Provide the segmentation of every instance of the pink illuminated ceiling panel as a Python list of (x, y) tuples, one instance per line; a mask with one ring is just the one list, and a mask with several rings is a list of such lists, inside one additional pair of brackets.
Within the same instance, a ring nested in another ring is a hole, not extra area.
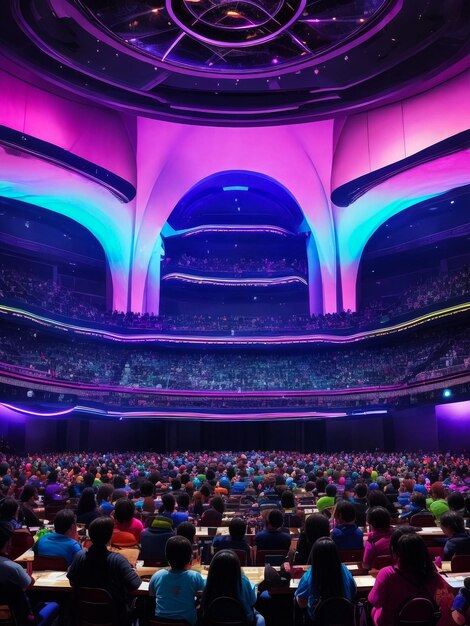
[(136, 177), (135, 166), (135, 156), (123, 116), (115, 111), (96, 106), (80, 103), (67, 98), (60, 97), (28, 84), (0, 69), (0, 124), (53, 144), (101, 166), (120, 176), (135, 186)]
[[(304, 125), (302, 134), (296, 127), (230, 128), (188, 127), (145, 119), (139, 119), (138, 133), (139, 139), (137, 156), (138, 172), (137, 232), (133, 270), (132, 307), (137, 310), (142, 306), (148, 267), (157, 238), (169, 215), (180, 199), (201, 180), (222, 171), (243, 170), (266, 175), (281, 183), (294, 197), (303, 211), (315, 237), (321, 266), (325, 310), (331, 311), (336, 309), (336, 263), (334, 231), (328, 196), (331, 165), (333, 122), (329, 121)], [(164, 159), (161, 151), (155, 151), (156, 138), (167, 152)]]
[(468, 129), (470, 125), (470, 70), (427, 92), (401, 102), (359, 114), (350, 116), (345, 122), (342, 120), (335, 123), (342, 126), (339, 138), (336, 144), (332, 172), (332, 190), (354, 179), (416, 153), (445, 139)]

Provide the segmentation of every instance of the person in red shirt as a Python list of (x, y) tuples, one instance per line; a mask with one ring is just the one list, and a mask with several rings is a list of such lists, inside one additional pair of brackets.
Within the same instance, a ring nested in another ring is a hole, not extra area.
[(140, 543), (140, 539), (143, 529), (143, 525), (141, 521), (134, 517), (135, 510), (135, 506), (133, 502), (126, 498), (120, 498), (116, 503), (114, 512), (115, 530), (133, 534), (136, 540), (136, 543)]
[(375, 559), (379, 556), (390, 554), (390, 542), (393, 531), (390, 526), (391, 520), (390, 512), (383, 507), (375, 507), (368, 510), (367, 517), (367, 523), (371, 526), (371, 531), (365, 544), (365, 548), (363, 560), (363, 568), (368, 570), (373, 566)]

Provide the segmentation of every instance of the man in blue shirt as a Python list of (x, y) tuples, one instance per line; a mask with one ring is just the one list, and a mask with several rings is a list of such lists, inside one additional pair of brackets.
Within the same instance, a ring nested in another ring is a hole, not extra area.
[(357, 526), (355, 522), (356, 514), (354, 505), (348, 501), (341, 501), (336, 505), (335, 516), (336, 527), (332, 531), (331, 537), (336, 544), (339, 550), (361, 550), (364, 548), (363, 537), (363, 532)]
[(291, 538), (288, 530), (283, 528), (283, 513), (277, 509), (273, 509), (267, 514), (266, 521), (266, 529), (256, 534), (255, 543), (258, 550), (283, 550), (288, 551), (291, 543)]
[(251, 554), (250, 547), (247, 542), (245, 537), (247, 525), (245, 521), (240, 518), (234, 517), (229, 524), (229, 536), (216, 536), (213, 541), (213, 548), (215, 552), (224, 549), (228, 549), (242, 551), (246, 552), (246, 566), (251, 566)]
[(77, 532), (76, 517), (72, 510), (68, 509), (63, 509), (57, 513), (54, 523), (55, 532), (44, 535), (34, 544), (33, 550), (38, 556), (59, 557), (63, 557), (69, 566), (72, 562), (75, 555), (81, 550), (81, 546), (77, 541)]

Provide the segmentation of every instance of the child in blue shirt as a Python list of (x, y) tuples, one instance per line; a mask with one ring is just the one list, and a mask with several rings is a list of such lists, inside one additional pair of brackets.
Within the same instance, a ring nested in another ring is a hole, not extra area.
[(155, 613), (156, 617), (169, 619), (186, 621), (195, 626), (197, 618), (195, 602), (196, 594), (203, 591), (205, 582), (200, 573), (190, 569), (192, 557), (192, 545), (185, 537), (175, 536), (168, 539), (165, 550), (166, 558), (171, 568), (170, 570), (160, 570), (153, 575), (149, 584), (149, 594), (156, 597), (156, 606)]

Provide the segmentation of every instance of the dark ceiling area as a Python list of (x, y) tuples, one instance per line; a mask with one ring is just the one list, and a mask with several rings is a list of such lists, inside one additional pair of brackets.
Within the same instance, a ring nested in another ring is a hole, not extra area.
[(0, 49), (12, 71), (33, 70), (36, 80), (47, 81), (50, 89), (65, 87), (75, 94), (127, 111), (174, 121), (228, 125), (256, 125), (320, 119), (339, 112), (384, 103), (416, 93), (462, 71), (470, 45), (470, 4), (464, 0), (291, 0), (133, 0), (6, 0), (0, 4)]

